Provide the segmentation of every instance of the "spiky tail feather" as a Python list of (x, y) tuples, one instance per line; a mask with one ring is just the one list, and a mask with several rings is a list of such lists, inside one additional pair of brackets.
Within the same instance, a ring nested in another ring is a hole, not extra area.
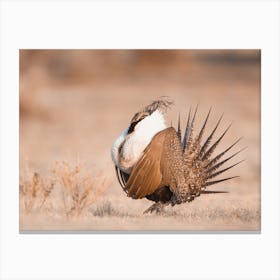
[(212, 108), (210, 108), (199, 132), (196, 137), (193, 136), (195, 120), (198, 108), (197, 105), (192, 117), (192, 109), (189, 110), (186, 126), (183, 139), (181, 139), (181, 125), (180, 114), (178, 120), (178, 126), (177, 133), (181, 143), (182, 143), (182, 148), (184, 155), (184, 159), (186, 166), (185, 177), (188, 183), (191, 195), (188, 199), (189, 202), (201, 194), (206, 193), (205, 189), (209, 186), (235, 178), (240, 176), (235, 176), (218, 179), (213, 181), (212, 179), (237, 165), (241, 163), (242, 161), (235, 163), (224, 169), (220, 169), (223, 165), (245, 149), (245, 147), (227, 158), (221, 161), (222, 157), (236, 145), (243, 138), (240, 138), (221, 153), (213, 157), (214, 152), (219, 144), (232, 125), (230, 124), (215, 142), (210, 146), (213, 137), (222, 120), (223, 114), (222, 114), (217, 123), (211, 132), (206, 138), (206, 141), (202, 144), (202, 139)]

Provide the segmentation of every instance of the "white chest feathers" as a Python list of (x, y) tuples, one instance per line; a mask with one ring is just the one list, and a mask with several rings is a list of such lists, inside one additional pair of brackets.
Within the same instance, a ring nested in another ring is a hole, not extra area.
[(142, 155), (143, 151), (148, 145), (154, 136), (159, 132), (165, 129), (166, 127), (165, 121), (163, 115), (160, 111), (157, 110), (139, 122), (135, 127), (133, 132), (127, 135), (128, 128), (122, 132), (120, 136), (116, 140), (113, 144), (111, 150), (111, 155), (115, 165), (119, 167), (122, 171), (129, 174), (132, 168)]

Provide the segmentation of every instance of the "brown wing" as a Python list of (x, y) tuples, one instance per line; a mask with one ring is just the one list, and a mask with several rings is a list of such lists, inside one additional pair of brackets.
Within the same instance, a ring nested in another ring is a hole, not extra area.
[(154, 136), (150, 143), (144, 151), (142, 156), (133, 168), (128, 180), (126, 184), (126, 190), (129, 196), (136, 199), (144, 197), (153, 193), (156, 189), (160, 187), (162, 180), (162, 174), (161, 161), (163, 150), (164, 142), (169, 129), (165, 129)]

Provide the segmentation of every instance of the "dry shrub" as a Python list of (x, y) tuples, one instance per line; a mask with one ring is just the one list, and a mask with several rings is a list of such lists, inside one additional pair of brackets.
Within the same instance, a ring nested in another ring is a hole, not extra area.
[(89, 208), (105, 191), (108, 187), (109, 183), (107, 179), (101, 171), (93, 177), (92, 175), (82, 172), (80, 165), (72, 168), (67, 163), (63, 162), (64, 163), (57, 163), (55, 167), (52, 171), (59, 183), (62, 187), (62, 193), (64, 209), (67, 216), (79, 216), (84, 210)]
[(107, 216), (108, 217), (136, 217), (132, 214), (131, 214), (127, 211), (119, 209), (113, 206), (111, 202), (106, 200), (104, 201), (103, 201), (91, 208), (90, 211), (91, 212), (93, 216), (103, 217)]
[(106, 216), (122, 216), (119, 211), (112, 206), (111, 202), (107, 201), (105, 201), (99, 205), (94, 209), (91, 210), (92, 214), (95, 216), (103, 217)]
[(84, 169), (80, 166), (71, 167), (68, 163), (62, 162), (64, 163), (56, 163), (54, 168), (52, 170), (52, 176), (48, 179), (44, 179), (36, 172), (32, 175), (27, 176), (27, 180), (20, 184), (20, 196), (21, 206), (26, 214), (35, 213), (46, 211), (50, 214), (55, 215), (59, 213), (61, 208), (63, 209), (62, 214), (68, 217), (75, 217), (79, 216), (92, 205), (94, 204), (99, 197), (103, 195), (109, 185), (109, 181), (104, 175), (102, 171), (98, 173), (94, 176), (90, 173), (86, 173)]
[(55, 184), (53, 180), (48, 181), (47, 185), (43, 180), (39, 174), (40, 173), (34, 172), (32, 178), (30, 179), (25, 180), (21, 185), (20, 183), (20, 197), (22, 198), (24, 206), (24, 209), (27, 214), (33, 212), (34, 210), (36, 211), (42, 209), (46, 201), (53, 189)]

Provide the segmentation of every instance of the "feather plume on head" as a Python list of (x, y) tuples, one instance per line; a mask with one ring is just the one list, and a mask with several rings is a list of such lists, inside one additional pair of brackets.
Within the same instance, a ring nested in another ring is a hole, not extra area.
[(146, 106), (144, 110), (150, 114), (151, 114), (158, 109), (159, 110), (163, 113), (167, 111), (166, 110), (170, 108), (170, 106), (174, 104), (174, 103), (169, 97), (163, 96), (156, 100), (154, 101), (150, 104)]

